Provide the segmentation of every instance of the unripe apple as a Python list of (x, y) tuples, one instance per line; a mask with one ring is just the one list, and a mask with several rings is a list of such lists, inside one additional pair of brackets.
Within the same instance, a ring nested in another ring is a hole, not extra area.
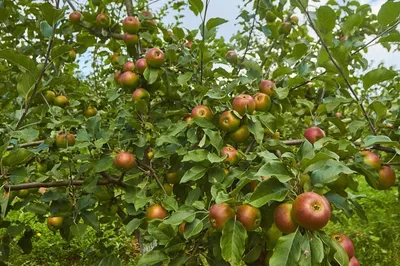
[(138, 88), (133, 92), (132, 96), (132, 100), (135, 102), (140, 101), (138, 100), (143, 100), (147, 102), (150, 100), (150, 95), (148, 91), (142, 88)]
[(267, 230), (266, 234), (267, 238), (267, 249), (269, 250), (273, 250), (277, 243), (279, 239), (282, 235), (282, 233), (277, 227), (274, 222), (271, 227)]
[(61, 228), (62, 226), (63, 221), (63, 217), (48, 217), (47, 220), (47, 224), (48, 228), (52, 231), (55, 231)]
[(110, 60), (111, 64), (115, 67), (118, 66), (119, 62), (119, 53), (112, 53), (114, 54), (110, 56)]
[(70, 13), (69, 17), (69, 21), (72, 23), (79, 23), (81, 20), (81, 13), (77, 11), (72, 11), (74, 12)]
[(231, 111), (225, 111), (219, 116), (218, 123), (220, 129), (228, 132), (232, 132), (237, 130), (240, 126), (240, 119)]
[(255, 109), (256, 111), (260, 111), (264, 112), (269, 110), (271, 106), (271, 101), (270, 97), (266, 94), (260, 92), (256, 94), (253, 97), (255, 101), (256, 106)]
[(165, 57), (163, 52), (158, 48), (152, 48), (146, 52), (145, 57), (146, 60), (148, 65), (151, 67), (158, 68), (162, 66), (165, 62)]
[(277, 17), (274, 13), (273, 11), (269, 10), (268, 10), (265, 15), (266, 21), (270, 23), (274, 22), (275, 21)]
[(128, 71), (123, 73), (122, 73), (119, 79), (119, 81), (122, 86), (123, 87), (127, 89), (133, 89), (139, 86), (139, 76), (136, 74), (130, 71)]
[(181, 177), (178, 172), (174, 171), (176, 172), (169, 172), (166, 174), (166, 178), (165, 181), (171, 184), (179, 184), (181, 179)]
[(57, 147), (60, 148), (68, 148), (66, 147), (74, 146), (75, 142), (75, 138), (74, 135), (68, 133), (64, 133), (57, 136), (55, 142)]
[(321, 129), (318, 127), (311, 127), (305, 130), (304, 137), (312, 144), (319, 140), (320, 139), (325, 137), (325, 132)]
[(133, 72), (134, 68), (135, 70), (135, 66), (134, 62), (130, 61), (128, 61), (123, 65), (122, 72), (125, 72), (129, 71)]
[(154, 220), (155, 219), (159, 219), (161, 220), (165, 218), (169, 215), (166, 209), (162, 206), (158, 204), (154, 204), (147, 209), (146, 217), (148, 221)]
[(284, 35), (288, 35), (291, 32), (292, 26), (290, 22), (284, 22), (280, 25), (279, 29), (279, 33)]
[(96, 23), (101, 27), (108, 27), (110, 25), (110, 21), (109, 17), (105, 14), (103, 13), (101, 13), (97, 15), (96, 19)]
[(138, 35), (134, 34), (131, 34), (125, 33), (123, 36), (124, 43), (129, 47), (129, 46), (131, 47), (137, 45), (139, 41)]
[(136, 70), (138, 73), (143, 74), (147, 67), (147, 63), (146, 59), (142, 58), (136, 61)]
[(297, 16), (293, 15), (292, 17), (291, 15), (290, 21), (294, 24), (298, 24), (299, 20), (299, 18)]
[(360, 153), (363, 157), (363, 161), (365, 165), (366, 164), (377, 169), (380, 169), (381, 167), (381, 161), (379, 157), (374, 153), (370, 151), (360, 151)]
[(211, 226), (218, 231), (222, 231), (227, 220), (231, 218), (235, 217), (235, 213), (233, 209), (226, 203), (222, 203), (220, 204), (216, 204), (212, 206), (209, 210), (209, 215)]
[(30, 190), (28, 189), (22, 189), (21, 191), (20, 189), (17, 193), (17, 197), (19, 197), (21, 199), (27, 198), (30, 194)]
[(335, 181), (327, 185), (331, 190), (336, 191), (342, 191), (346, 189), (348, 187), (349, 183), (349, 177), (342, 173), (339, 178)]
[(147, 158), (150, 160), (152, 160), (154, 157), (154, 152), (151, 150), (149, 150), (147, 154)]
[(221, 151), (221, 157), (226, 157), (224, 161), (225, 162), (230, 164), (231, 165), (235, 165), (239, 162), (240, 158), (239, 152), (234, 148), (230, 146), (224, 146)]
[(46, 100), (48, 104), (50, 104), (54, 103), (55, 97), (56, 99), (56, 94), (53, 92), (55, 91), (47, 90), (43, 93), (43, 95)]
[(394, 184), (396, 180), (396, 178), (394, 170), (388, 165), (383, 165), (379, 171), (379, 177), (378, 181), (377, 188), (381, 190), (385, 190), (391, 188)]
[(249, 95), (245, 94), (241, 94), (241, 95), (235, 97), (235, 98), (232, 103), (232, 105), (233, 109), (239, 113), (240, 115), (244, 115), (247, 111), (248, 114), (252, 114), (254, 111), (256, 107), (256, 103), (254, 99)]
[(247, 204), (246, 205), (242, 205), (237, 207), (237, 209), (236, 216), (238, 221), (242, 223), (244, 228), (248, 231), (253, 231), (259, 227), (261, 223), (261, 213), (259, 209)]
[(85, 110), (84, 115), (84, 116), (88, 118), (96, 115), (97, 113), (97, 109), (94, 107), (90, 107), (90, 106)]
[(238, 60), (238, 58), (237, 54), (234, 50), (230, 50), (226, 53), (226, 57), (225, 55), (227, 62), (228, 62), (232, 64), (236, 64)]
[(354, 246), (352, 242), (346, 235), (339, 233), (334, 233), (330, 235), (331, 239), (336, 241), (340, 244), (347, 254), (350, 260), (355, 254), (355, 250)]
[(63, 107), (67, 106), (69, 103), (68, 99), (65, 96), (61, 95), (56, 97), (55, 97), (54, 101), (54, 105), (56, 106)]
[(271, 97), (273, 94), (275, 87), (275, 83), (273, 81), (269, 80), (262, 80), (259, 85), (259, 91), (265, 94), (266, 94)]
[(138, 18), (137, 17), (129, 16), (123, 20), (123, 28), (124, 32), (131, 34), (135, 34), (139, 32), (141, 25), (141, 24)]
[(348, 266), (360, 266), (360, 264), (358, 260), (357, 261), (356, 257), (352, 257), (349, 262)]
[(190, 115), (186, 115), (182, 120), (188, 123), (192, 120), (192, 116), (189, 114)]
[(250, 132), (247, 125), (242, 125), (235, 131), (230, 133), (230, 135), (229, 135), (232, 141), (236, 143), (242, 143), (246, 141), (247, 141), (250, 136)]
[(276, 207), (274, 214), (274, 221), (277, 227), (281, 232), (286, 233), (290, 233), (295, 232), (298, 227), (298, 225), (293, 218), (291, 214), (292, 208), (292, 203), (288, 202), (284, 203), (283, 203)]
[(165, 42), (171, 43), (173, 40), (173, 32), (170, 30), (168, 30), (165, 34), (164, 32), (163, 38)]
[(76, 57), (76, 52), (75, 50), (71, 50), (68, 52), (68, 56), (67, 60), (68, 62), (72, 62), (75, 61)]
[(119, 169), (123, 171), (128, 171), (132, 169), (136, 164), (136, 161), (134, 155), (128, 152), (121, 152), (117, 154), (117, 155), (114, 159), (114, 166)]
[(193, 118), (202, 117), (206, 119), (207, 120), (211, 121), (213, 118), (213, 113), (209, 107), (204, 105), (200, 105), (198, 106), (197, 106), (192, 109), (191, 116)]

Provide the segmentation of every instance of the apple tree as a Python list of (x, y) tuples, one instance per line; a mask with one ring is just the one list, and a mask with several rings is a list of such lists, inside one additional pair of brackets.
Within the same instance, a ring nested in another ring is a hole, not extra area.
[[(25, 221), (11, 222), (6, 217), (11, 210), (34, 214), (36, 223), (47, 223), (49, 229), (66, 239), (83, 238), (88, 230), (100, 232), (103, 224), (123, 226), (126, 232), (139, 242), (139, 250), (134, 265), (359, 265), (352, 240), (339, 232), (331, 235), (325, 230), (328, 223), (341, 223), (353, 215), (366, 216), (358, 200), (358, 184), (365, 181), (374, 189), (392, 189), (396, 179), (395, 167), (399, 164), (400, 89), (397, 69), (380, 64), (373, 66), (366, 56), (372, 45), (380, 45), (393, 52), (398, 51), (400, 2), (387, 1), (375, 15), (369, 5), (353, 1), (329, 1), (325, 6), (304, 0), (244, 0), (236, 22), (242, 28), (228, 41), (218, 35), (219, 26), (228, 21), (206, 14), (213, 6), (211, 0), (168, 1), (161, 9), (151, 10), (156, 1), (138, 0), (44, 1), (4, 0), (0, 3), (0, 48), (1, 144), (0, 149), (3, 196), (0, 200), (3, 234), (1, 244), (1, 261), (8, 261), (11, 244), (18, 245), (25, 254), (31, 252), (33, 231)], [(99, 265), (122, 265), (117, 255), (105, 250)], [(184, 12), (192, 12), (199, 22), (198, 29), (186, 29)], [(177, 14), (173, 23), (166, 24), (162, 19), (171, 11)]]

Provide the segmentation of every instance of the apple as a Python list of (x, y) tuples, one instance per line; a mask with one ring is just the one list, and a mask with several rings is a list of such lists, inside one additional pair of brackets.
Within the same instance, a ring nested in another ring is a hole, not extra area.
[(88, 118), (96, 115), (97, 113), (97, 109), (93, 107), (90, 107), (90, 106), (85, 110), (84, 115), (84, 116)]
[(349, 177), (342, 173), (339, 178), (335, 181), (327, 185), (331, 190), (339, 192), (339, 191), (343, 191), (348, 187), (349, 183)]
[(54, 98), (54, 104), (55, 106), (64, 107), (68, 105), (69, 103), (68, 99), (65, 96), (61, 95)]
[(142, 24), (142, 28), (145, 28), (151, 32), (155, 32), (157, 29), (157, 23), (153, 20), (153, 16), (151, 12), (147, 11), (143, 11), (141, 14), (145, 19)]
[(231, 165), (235, 165), (239, 162), (240, 158), (239, 152), (234, 148), (230, 146), (224, 146), (221, 151), (221, 157), (226, 157), (224, 161), (225, 162), (230, 164)]
[(192, 116), (189, 114), (190, 115), (186, 115), (182, 120), (188, 123), (192, 120)]
[(291, 213), (292, 211), (292, 206), (293, 206), (291, 202), (285, 202), (276, 207), (274, 214), (274, 222), (279, 230), (284, 233), (288, 234), (289, 233), (295, 232), (298, 227), (298, 225), (294, 220)]
[(136, 74), (130, 71), (129, 71), (122, 73), (120, 76), (119, 81), (122, 86), (123, 87), (127, 89), (132, 89), (136, 88), (139, 84), (139, 76)]
[(68, 53), (68, 55), (67, 62), (71, 62), (75, 61), (76, 57), (76, 51), (74, 50), (70, 50)]
[(334, 115), (338, 118), (340, 119), (344, 118), (343, 117), (342, 113), (338, 112)]
[(194, 118), (201, 117), (206, 119), (207, 120), (211, 121), (213, 118), (213, 113), (209, 107), (204, 105), (200, 105), (193, 108), (191, 114), (192, 118)]
[[(251, 192), (255, 192), (254, 191), (256, 187), (260, 182), (259, 180), (252, 180), (250, 184), (250, 188)], [(265, 180), (271, 177), (269, 176), (261, 176), (261, 180)]]
[(240, 122), (241, 120), (231, 111), (225, 111), (219, 116), (218, 123), (220, 129), (228, 132), (232, 132), (237, 130), (240, 126)]
[(183, 222), (179, 225), (178, 230), (181, 234), (183, 234), (185, 230), (185, 226), (186, 222)]
[(69, 21), (72, 23), (79, 23), (81, 20), (81, 13), (77, 11), (72, 11), (74, 12), (70, 13), (69, 17)]
[(62, 227), (63, 219), (65, 218), (61, 217), (48, 217), (47, 220), (47, 224), (48, 228), (52, 231), (55, 231), (61, 228)]
[(257, 111), (262, 111), (264, 112), (269, 110), (271, 106), (271, 101), (270, 97), (266, 94), (260, 92), (256, 94), (253, 97), (255, 101), (256, 106), (255, 109)]
[(191, 49), (193, 43), (190, 41), (188, 41), (184, 43), (184, 46), (189, 49)]
[(138, 88), (133, 92), (132, 96), (132, 100), (135, 102), (140, 101), (138, 100), (143, 100), (147, 102), (150, 100), (150, 95), (148, 91), (142, 88)]
[(329, 222), (331, 214), (331, 210), (329, 202), (325, 197), (318, 194), (314, 192), (306, 192), (301, 194), (297, 197), (293, 203), (292, 210), (292, 216), (297, 223), (304, 228), (311, 230), (320, 230)]
[(220, 204), (214, 204), (209, 210), (209, 215), (211, 226), (218, 231), (222, 231), (227, 220), (228, 220), (235, 217), (235, 213), (233, 209), (226, 203), (222, 203)]
[(313, 144), (320, 139), (325, 137), (326, 136), (324, 131), (318, 127), (311, 127), (307, 129), (306, 130), (304, 133), (304, 137), (312, 144)]
[(279, 33), (284, 35), (288, 35), (291, 31), (292, 27), (292, 24), (289, 22), (284, 22), (280, 25), (279, 29)]
[(238, 143), (242, 143), (246, 141), (250, 136), (250, 132), (247, 125), (242, 125), (235, 131), (230, 133), (230, 138), (231, 138), (233, 142)]
[(232, 105), (233, 109), (239, 113), (240, 115), (244, 115), (246, 112), (246, 110), (248, 114), (252, 114), (254, 111), (256, 107), (256, 103), (254, 99), (249, 95), (245, 94), (241, 94), (241, 95), (235, 97), (232, 103)]
[(355, 254), (355, 250), (354, 246), (352, 242), (346, 235), (339, 233), (334, 233), (330, 235), (331, 239), (336, 240), (342, 247), (346, 252), (350, 260)]
[(136, 70), (138, 73), (143, 74), (147, 67), (147, 63), (146, 59), (142, 58), (136, 61)]
[(158, 204), (154, 204), (147, 209), (146, 217), (148, 221), (154, 220), (155, 219), (159, 219), (161, 220), (165, 218), (169, 215), (166, 209), (162, 206)]
[(119, 62), (119, 53), (113, 53), (110, 57), (110, 61), (111, 63), (114, 67), (118, 66)]
[(349, 262), (348, 266), (360, 266), (360, 264), (358, 260), (357, 261), (356, 257), (352, 257)]
[(169, 172), (166, 174), (166, 178), (165, 181), (171, 184), (179, 184), (181, 179), (181, 177), (178, 172)]
[(120, 82), (121, 70), (117, 70), (114, 74), (114, 80), (119, 86), (120, 84)]
[(146, 58), (147, 63), (150, 67), (159, 68), (165, 63), (165, 57), (163, 51), (162, 51), (158, 48), (152, 48), (148, 50), (145, 55), (145, 60)]
[(150, 160), (152, 160), (154, 157), (154, 152), (151, 150), (149, 150), (147, 154), (147, 158)]
[(274, 13), (273, 11), (269, 10), (268, 10), (265, 15), (266, 21), (270, 23), (274, 22), (275, 21), (277, 17)]
[(123, 65), (122, 72), (125, 72), (129, 71), (133, 72), (134, 68), (135, 70), (135, 66), (134, 62), (130, 61), (128, 61)]
[(110, 21), (109, 17), (105, 14), (103, 13), (101, 13), (97, 15), (96, 19), (96, 23), (101, 27), (108, 27), (110, 25)]
[(163, 186), (164, 189), (166, 194), (170, 196), (173, 195), (173, 185), (166, 183), (164, 183)]
[(379, 170), (381, 167), (381, 161), (379, 157), (374, 153), (370, 151), (360, 151), (361, 156), (362, 154), (364, 164), (366, 164)]
[(277, 243), (279, 239), (282, 235), (282, 233), (277, 227), (274, 222), (271, 227), (267, 230), (266, 235), (268, 241), (267, 241), (266, 245), (268, 250), (273, 250)]
[(236, 214), (237, 220), (243, 224), (244, 228), (248, 231), (253, 231), (259, 227), (261, 223), (261, 213), (259, 209), (247, 204), (246, 205), (242, 205), (237, 207), (237, 211)]
[(298, 24), (299, 20), (300, 19), (296, 16), (294, 15), (290, 17), (290, 19), (291, 23), (296, 24)]
[(386, 190), (392, 187), (394, 184), (396, 180), (396, 178), (394, 170), (389, 166), (387, 165), (383, 165), (379, 171), (379, 177), (377, 187), (380, 190)]
[(344, 35), (343, 35), (341, 36), (340, 36), (339, 40), (342, 42), (346, 41), (347, 39), (348, 41), (348, 36)]
[(262, 80), (259, 85), (259, 91), (265, 94), (266, 94), (271, 97), (273, 94), (275, 87), (275, 82), (274, 82), (270, 80)]
[(36, 161), (35, 164), (36, 164), (36, 168), (37, 172), (42, 173), (46, 173), (48, 169), (47, 163), (46, 162), (42, 162)]
[(123, 28), (124, 32), (131, 34), (135, 34), (139, 32), (141, 25), (141, 24), (138, 18), (137, 17), (129, 16), (123, 20)]
[(17, 197), (19, 197), (21, 199), (27, 198), (30, 194), (30, 190), (28, 189), (22, 189), (21, 191), (20, 189), (17, 193)]
[(163, 38), (165, 42), (171, 43), (173, 40), (173, 32), (170, 30), (168, 30), (165, 34), (164, 32)]
[(53, 92), (55, 91), (47, 90), (43, 93), (43, 95), (46, 100), (48, 104), (52, 104), (53, 103), (56, 96), (57, 95)]
[(227, 62), (231, 63), (232, 64), (236, 64), (238, 60), (238, 56), (236, 52), (233, 50), (229, 50), (226, 54), (225, 59), (226, 57)]
[(136, 160), (133, 154), (132, 154), (128, 152), (119, 152), (114, 159), (114, 166), (119, 169), (123, 171), (128, 171), (132, 169), (136, 164)]
[(72, 146), (74, 146), (75, 142), (75, 138), (74, 135), (67, 133), (62, 133), (57, 136), (55, 142), (57, 147), (60, 148), (66, 148)]
[(125, 33), (123, 36), (124, 43), (128, 46), (132, 46), (130, 47), (137, 45), (139, 41), (138, 35), (134, 34), (131, 34)]

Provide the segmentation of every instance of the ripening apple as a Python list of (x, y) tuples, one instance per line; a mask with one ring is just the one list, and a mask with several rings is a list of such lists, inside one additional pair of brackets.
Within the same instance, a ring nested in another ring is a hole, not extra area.
[(381, 167), (381, 161), (379, 157), (374, 153), (370, 151), (360, 151), (361, 156), (362, 154), (364, 164), (366, 164), (379, 170)]
[(380, 190), (385, 190), (391, 188), (394, 184), (396, 180), (396, 178), (394, 170), (388, 165), (383, 165), (379, 171), (379, 177), (377, 185), (377, 188)]
[(214, 204), (209, 210), (209, 216), (210, 222), (212, 227), (218, 231), (222, 231), (227, 220), (231, 218), (235, 217), (235, 213), (233, 209), (226, 203), (223, 203), (219, 204)]
[(227, 61), (232, 64), (236, 64), (238, 60), (238, 58), (237, 54), (234, 50), (230, 50), (226, 53), (226, 57), (225, 55)]
[(229, 146), (224, 146), (221, 151), (221, 157), (226, 157), (224, 161), (225, 162), (230, 164), (231, 165), (235, 165), (239, 162), (240, 158), (239, 152), (233, 147)]
[(255, 109), (256, 111), (260, 111), (264, 112), (269, 110), (271, 106), (271, 101), (270, 97), (266, 94), (260, 92), (256, 94), (253, 97), (255, 101), (256, 106)]
[(356, 257), (352, 257), (349, 262), (348, 266), (360, 266), (360, 264), (358, 260), (357, 261)]
[(191, 41), (188, 41), (184, 43), (184, 46), (189, 49), (191, 49), (191, 48), (193, 44)]
[(139, 41), (138, 35), (134, 34), (131, 34), (125, 33), (123, 36), (124, 43), (129, 47), (129, 46), (131, 47), (137, 45)]
[(135, 102), (140, 101), (138, 100), (143, 100), (147, 102), (150, 100), (150, 95), (148, 91), (142, 88), (138, 88), (133, 92), (132, 96), (132, 100)]
[(297, 197), (293, 203), (292, 210), (292, 216), (297, 223), (304, 228), (311, 230), (320, 230), (329, 222), (331, 214), (331, 210), (329, 201), (325, 197), (318, 194), (314, 192), (306, 192), (297, 196)]
[(119, 152), (114, 159), (114, 166), (119, 169), (123, 171), (128, 171), (132, 169), (136, 164), (136, 160), (133, 154), (132, 154), (128, 152)]
[(231, 111), (224, 111), (219, 117), (218, 122), (219, 128), (227, 132), (232, 132), (236, 130), (240, 127), (240, 122), (241, 120)]
[(200, 105), (198, 106), (197, 106), (192, 109), (191, 116), (193, 118), (201, 117), (206, 119), (207, 120), (211, 121), (213, 118), (213, 113), (209, 107), (204, 105)]
[(47, 90), (43, 93), (43, 95), (46, 100), (48, 104), (50, 104), (54, 103), (54, 99), (56, 98), (56, 94), (53, 92), (55, 91)]
[(321, 129), (318, 127), (311, 127), (305, 130), (304, 137), (312, 144), (319, 140), (320, 139), (325, 137), (325, 132)]
[(298, 227), (298, 225), (293, 218), (291, 213), (292, 211), (292, 206), (293, 206), (291, 202), (285, 202), (276, 207), (274, 214), (274, 222), (279, 230), (284, 233), (290, 233), (295, 232)]
[(186, 122), (187, 123), (189, 123), (192, 119), (192, 118), (191, 114), (187, 115), (182, 119), (182, 120)]
[(129, 71), (133, 72), (134, 68), (135, 70), (135, 66), (134, 62), (130, 61), (128, 61), (123, 65), (122, 72), (125, 72)]
[(165, 218), (169, 215), (166, 209), (162, 206), (158, 204), (154, 204), (147, 209), (146, 217), (148, 221), (154, 220), (155, 219), (159, 219), (161, 220)]
[(21, 191), (20, 189), (17, 193), (17, 197), (19, 197), (21, 199), (27, 198), (30, 194), (30, 190), (28, 189), (22, 189)]
[(142, 30), (143, 28), (150, 31), (151, 32), (155, 32), (157, 29), (157, 23), (153, 20), (153, 16), (151, 12), (147, 11), (143, 11), (141, 14), (141, 15), (146, 18), (142, 21)]
[(250, 132), (247, 125), (242, 125), (235, 131), (230, 133), (230, 135), (229, 135), (232, 141), (236, 143), (242, 143), (248, 140), (250, 136)]
[(354, 246), (352, 242), (346, 235), (339, 233), (334, 233), (330, 235), (331, 239), (335, 240), (340, 244), (347, 254), (350, 260), (355, 254), (355, 250)]
[(130, 71), (129, 71), (122, 73), (120, 76), (119, 81), (122, 87), (126, 88), (127, 89), (132, 89), (136, 88), (139, 84), (139, 77), (137, 74)]
[(294, 15), (290, 17), (290, 21), (294, 24), (298, 24), (299, 20), (300, 19), (296, 16)]
[(151, 67), (156, 68), (160, 68), (165, 62), (165, 57), (163, 51), (162, 51), (158, 48), (151, 48), (146, 52), (145, 57), (146, 60), (148, 65)]
[(114, 54), (110, 56), (110, 60), (111, 64), (115, 67), (118, 66), (119, 62), (119, 53), (112, 53)]
[(71, 62), (75, 61), (76, 57), (76, 51), (74, 50), (70, 50), (68, 53), (68, 55), (67, 62)]
[(96, 115), (97, 113), (97, 109), (94, 107), (89, 106), (85, 111), (84, 114), (84, 116), (88, 118)]
[(268, 10), (265, 15), (266, 21), (270, 23), (274, 22), (275, 21), (277, 17), (274, 13), (273, 11), (269, 10)]
[(247, 111), (248, 114), (252, 114), (254, 111), (256, 107), (256, 103), (254, 99), (249, 95), (245, 94), (241, 94), (241, 95), (235, 97), (232, 103), (232, 105), (233, 109), (239, 113), (240, 115), (244, 115)]
[(185, 230), (185, 228), (186, 222), (182, 222), (179, 226), (178, 229), (179, 233), (183, 234)]
[(74, 135), (67, 133), (63, 133), (59, 135), (56, 138), (55, 142), (57, 147), (60, 148), (66, 148), (72, 146), (74, 146), (75, 142), (75, 138)]
[(136, 61), (136, 70), (138, 73), (143, 74), (147, 67), (147, 63), (146, 59), (142, 58)]
[(101, 14), (98, 14), (96, 18), (96, 22), (99, 26), (104, 27), (108, 27), (110, 25), (110, 21), (109, 17), (105, 14), (103, 13), (99, 13)]
[(340, 119), (344, 118), (343, 117), (342, 113), (338, 112), (334, 115), (338, 118)]
[(247, 204), (246, 205), (242, 205), (237, 207), (236, 216), (237, 220), (242, 223), (243, 227), (248, 231), (253, 231), (259, 227), (261, 223), (261, 213), (259, 209)]
[(327, 185), (331, 190), (336, 191), (343, 191), (348, 187), (349, 183), (349, 177), (346, 175), (342, 173), (337, 180)]
[(54, 98), (54, 104), (55, 106), (64, 107), (68, 105), (69, 103), (68, 99), (65, 96), (61, 95)]
[(181, 179), (181, 177), (177, 171), (172, 171), (174, 172), (168, 172), (166, 175), (165, 181), (171, 184), (179, 184)]
[(70, 13), (69, 17), (69, 21), (72, 23), (79, 23), (81, 20), (81, 13), (78, 11), (72, 11), (74, 12)]
[(275, 87), (275, 83), (273, 81), (269, 80), (262, 80), (259, 85), (259, 91), (265, 94), (266, 94), (271, 97), (273, 95)]
[(292, 27), (292, 24), (289, 22), (284, 22), (280, 25), (279, 29), (279, 33), (284, 35), (288, 35), (291, 31)]
[(131, 34), (136, 34), (139, 32), (141, 25), (141, 24), (138, 18), (137, 17), (129, 16), (123, 20), (123, 28), (124, 32)]
[(117, 70), (114, 74), (114, 80), (118, 85), (122, 85), (120, 83), (121, 70)]
[(48, 217), (47, 220), (47, 224), (48, 228), (52, 231), (55, 231), (61, 228), (62, 226), (63, 221), (63, 217)]

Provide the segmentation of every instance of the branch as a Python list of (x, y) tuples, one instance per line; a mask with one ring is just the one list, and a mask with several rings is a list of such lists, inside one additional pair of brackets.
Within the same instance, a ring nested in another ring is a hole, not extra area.
[[(204, 15), (202, 23), (202, 34), (201, 32), (202, 38), (202, 42), (205, 47), (205, 24), (208, 8), (209, 4), (211, 0), (206, 0), (205, 11), (204, 10)], [(200, 84), (204, 83), (203, 82), (203, 76), (204, 58), (204, 54), (202, 50), (202, 49), (200, 50), (201, 54), (201, 58), (200, 65), (201, 63), (200, 70)]]
[(321, 76), (325, 75), (328, 72), (326, 71), (325, 71), (321, 73), (316, 76), (315, 76), (312, 78), (293, 87), (289, 89), (290, 92), (296, 89), (305, 85), (311, 81), (316, 79), (320, 77)]
[(124, 0), (127, 11), (128, 16), (132, 16), (132, 5), (133, 7), (132, 3), (132, 0)]
[(255, 143), (256, 145), (256, 139), (254, 138), (251, 143), (250, 143), (246, 149), (245, 154), (247, 155), (250, 151), (254, 145)]
[(146, 164), (139, 161), (136, 163), (142, 167), (149, 171), (150, 171), (151, 174), (155, 179), (160, 188), (162, 189), (165, 195), (167, 195), (167, 193), (164, 188), (164, 187), (161, 182), (155, 170), (151, 166)]
[[(15, 128), (15, 131), (19, 129), (24, 119), (27, 115), (31, 104), (36, 95), (38, 88), (46, 69), (49, 59), (50, 55), (53, 45), (54, 39), (57, 23), (54, 23), (53, 27), (52, 28), (52, 34), (49, 41), (45, 57), (45, 60), (43, 64), (42, 69), (34, 85), (34, 88), (31, 96), (29, 99), (25, 100), (25, 109), (18, 122)], [(60, 8), (59, 7), (59, 0), (56, 0), (56, 9)]]
[(357, 95), (353, 89), (349, 81), (343, 71), (337, 63), (333, 57), (327, 45), (320, 34), (315, 25), (311, 17), (304, 6), (301, 0), (297, 0), (297, 1), (301, 7), (302, 10), (305, 14), (312, 28), (318, 36), (325, 51), (332, 62), (334, 64), (340, 75), (344, 80), (347, 86), (351, 92), (356, 101), (360, 107), (362, 111), (365, 118), (366, 119), (373, 134), (376, 135), (376, 131), (364, 107), (360, 101)]
[(83, 22), (82, 23), (81, 21), (80, 26), (85, 29), (90, 33), (102, 39), (114, 38), (115, 39), (123, 40), (123, 35), (121, 34), (119, 34), (108, 31), (106, 36), (105, 36), (100, 32), (95, 30), (88, 26)]
[[(28, 147), (37, 146), (45, 142), (43, 141), (45, 140), (41, 140), (39, 141), (35, 141), (33, 142), (20, 144), (19, 147), (24, 148), (24, 147)], [(12, 150), (14, 147), (14, 145), (11, 145), (7, 147), (7, 150)]]

